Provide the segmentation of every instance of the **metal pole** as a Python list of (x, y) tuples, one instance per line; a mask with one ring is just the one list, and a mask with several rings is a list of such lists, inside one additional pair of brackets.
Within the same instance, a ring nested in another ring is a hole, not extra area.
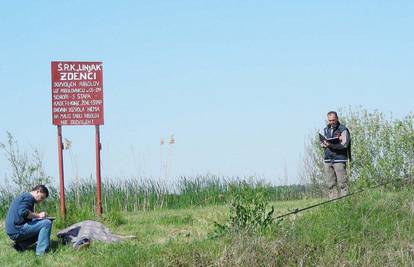
[(60, 187), (60, 213), (63, 219), (65, 219), (66, 213), (65, 202), (64, 181), (64, 176), (63, 157), (63, 153), (62, 132), (62, 127), (63, 126), (59, 125), (57, 127), (58, 137), (57, 141), (58, 145), (58, 151), (59, 167)]
[(99, 125), (95, 125), (96, 133), (96, 168), (97, 184), (97, 188), (96, 195), (97, 193), (96, 213), (99, 217), (103, 212), (102, 210), (101, 191), (101, 172), (100, 153), (101, 147)]

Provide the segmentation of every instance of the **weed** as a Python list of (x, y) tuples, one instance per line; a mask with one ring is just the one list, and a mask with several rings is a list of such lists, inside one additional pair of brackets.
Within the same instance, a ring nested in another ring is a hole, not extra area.
[(233, 186), (231, 189), (232, 200), (228, 220), (226, 224), (220, 224), (215, 222), (215, 228), (213, 236), (219, 236), (226, 233), (251, 232), (262, 232), (268, 228), (274, 221), (272, 216), (274, 212), (274, 206), (271, 207), (270, 211), (266, 210), (267, 203), (260, 188), (254, 188), (246, 183), (242, 183), (238, 186)]

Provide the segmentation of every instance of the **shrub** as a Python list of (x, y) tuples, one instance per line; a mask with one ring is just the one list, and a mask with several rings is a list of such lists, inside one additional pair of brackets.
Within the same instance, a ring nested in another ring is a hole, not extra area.
[(263, 191), (258, 188), (254, 188), (250, 185), (244, 182), (240, 184), (231, 186), (230, 190), (232, 197), (228, 220), (226, 224), (220, 224), (215, 221), (215, 229), (213, 235), (218, 236), (228, 233), (249, 232), (262, 232), (268, 228), (274, 221), (272, 216), (274, 212), (274, 206), (271, 207), (270, 211), (267, 211), (267, 202), (264, 197)]

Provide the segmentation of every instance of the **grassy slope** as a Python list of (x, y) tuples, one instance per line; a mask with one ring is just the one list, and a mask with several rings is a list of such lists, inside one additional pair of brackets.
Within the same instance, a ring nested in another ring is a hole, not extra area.
[(340, 202), (317, 209), (298, 220), (293, 224), (285, 228), (288, 233), (284, 249), (285, 263), (294, 264), (302, 262), (306, 265), (341, 266), (413, 266), (414, 258), (410, 250), (410, 245), (414, 240), (414, 198), (412, 189), (407, 189), (398, 193), (383, 193), (379, 191), (375, 191), (352, 197)]
[[(37, 263), (46, 266), (163, 266), (204, 266), (208, 265), (235, 266), (287, 266), (308, 265), (331, 266), (337, 265), (366, 266), (409, 266), (414, 262), (407, 245), (414, 239), (413, 198), (411, 189), (398, 193), (385, 193), (377, 192), (369, 193), (307, 212), (280, 223), (265, 236), (237, 236), (209, 239), (208, 234), (212, 229), (213, 221), (225, 222), (227, 215), (225, 206), (143, 212), (125, 214), (126, 223), (112, 229), (117, 233), (138, 236), (135, 240), (128, 241), (122, 244), (110, 245), (95, 243), (88, 249), (76, 252), (70, 246), (63, 246), (54, 242), (52, 252), (41, 258), (35, 257), (33, 250), (18, 254), (10, 247), (10, 243), (3, 230), (0, 234), (0, 266), (32, 266)], [(288, 208), (308, 206), (318, 200), (283, 202), (274, 203), (278, 214), (286, 212)]]

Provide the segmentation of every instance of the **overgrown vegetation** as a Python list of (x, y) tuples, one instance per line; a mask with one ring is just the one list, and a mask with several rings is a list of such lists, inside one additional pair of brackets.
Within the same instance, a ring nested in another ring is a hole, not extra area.
[[(161, 209), (176, 209), (192, 207), (204, 207), (214, 205), (222, 205), (227, 203), (234, 198), (236, 190), (243, 187), (250, 189), (250, 197), (258, 197), (264, 202), (301, 199), (307, 194), (307, 188), (304, 186), (273, 186), (249, 179), (245, 180), (221, 180), (213, 176), (200, 176), (192, 179), (183, 178), (176, 183), (176, 193), (164, 191), (159, 184), (153, 181), (137, 180), (130, 180), (108, 181), (103, 183), (102, 188), (102, 202), (104, 213), (121, 212), (133, 212), (154, 210)], [(65, 189), (67, 214), (65, 223), (59, 217), (59, 197), (57, 193), (53, 193), (46, 201), (37, 206), (39, 210), (46, 210), (50, 214), (57, 216), (56, 225), (63, 226), (81, 220), (91, 219), (95, 218), (96, 198), (96, 186), (95, 181), (91, 180), (81, 182), (80, 186), (72, 184)], [(4, 218), (10, 203), (16, 193), (0, 194), (0, 218)], [(244, 199), (245, 203), (253, 199)]]
[(242, 236), (234, 235), (227, 240), (226, 248), (220, 256), (223, 261), (223, 266), (412, 266), (414, 255), (412, 243), (414, 238), (413, 193), (411, 187), (398, 192), (374, 191), (322, 206), (291, 218), (280, 223), (270, 235)]
[(222, 224), (215, 222), (215, 228), (213, 236), (217, 237), (226, 234), (254, 234), (263, 233), (274, 223), (273, 214), (275, 210), (272, 205), (269, 211), (267, 208), (268, 204), (264, 197), (262, 188), (254, 188), (246, 183), (242, 183), (236, 186), (232, 186), (230, 190), (231, 194), (231, 201), (229, 215), (227, 222)]
[[(12, 249), (4, 231), (0, 231), (0, 266), (31, 266), (38, 264), (46, 266), (251, 266), (411, 266), (414, 259), (411, 245), (414, 239), (414, 193), (411, 185), (399, 192), (391, 192), (376, 190), (313, 209), (288, 218), (263, 234), (231, 234), (212, 239), (208, 235), (213, 229), (213, 222), (226, 223), (228, 212), (226, 206), (196, 207), (181, 209), (168, 209), (122, 213), (125, 223), (109, 226), (113, 232), (138, 237), (122, 244), (114, 244), (110, 245), (97, 242), (93, 243), (89, 249), (75, 252), (71, 246), (64, 246), (56, 242), (55, 234), (58, 227), (54, 226), (52, 251), (41, 259), (36, 258), (33, 251), (18, 253)], [(271, 203), (279, 213), (286, 213), (289, 209), (307, 206), (315, 202), (302, 200)]]

